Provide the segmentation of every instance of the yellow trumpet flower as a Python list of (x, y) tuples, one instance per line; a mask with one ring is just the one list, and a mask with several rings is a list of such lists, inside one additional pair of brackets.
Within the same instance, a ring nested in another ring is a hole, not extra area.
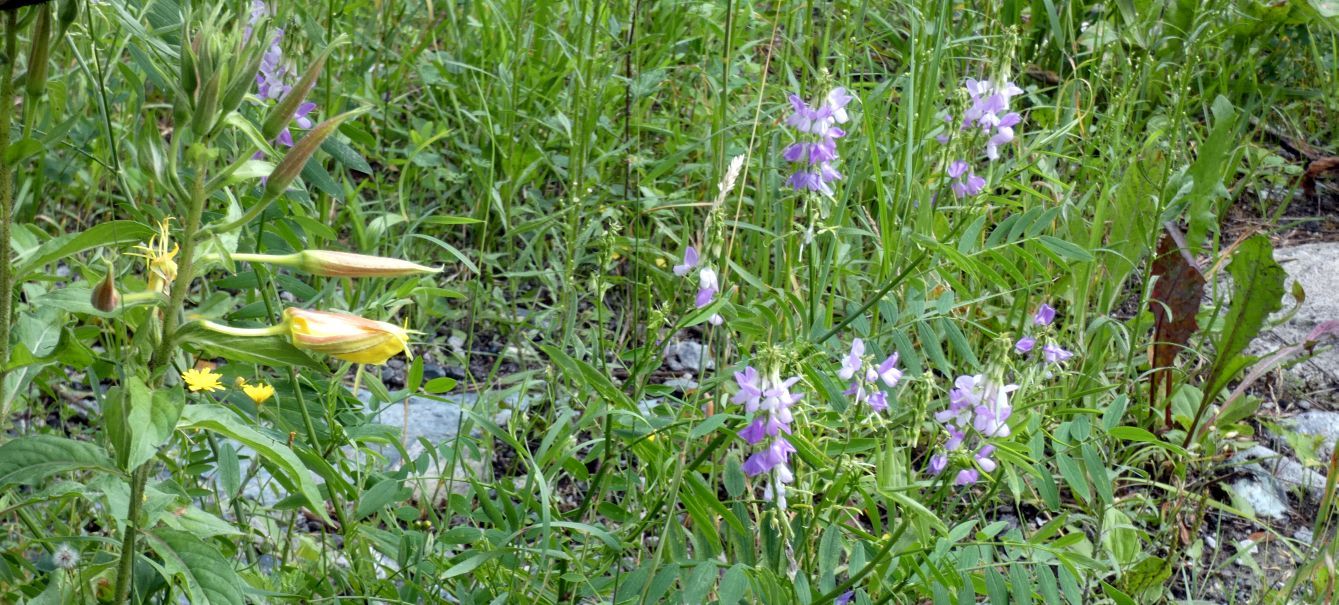
[(284, 310), (287, 326), (293, 345), (299, 348), (329, 355), (342, 360), (354, 363), (380, 365), (401, 352), (411, 355), (408, 351), (408, 331), (394, 324), (368, 319), (347, 313), (304, 310), (290, 307)]
[[(148, 287), (149, 292), (161, 292), (165, 294), (169, 294), (170, 286), (177, 276), (178, 268), (174, 259), (179, 251), (179, 246), (170, 242), (170, 223), (172, 219), (169, 217), (162, 220), (159, 225), (159, 233), (151, 238), (147, 244), (134, 246), (143, 252), (128, 254), (145, 258)], [(169, 251), (169, 243), (172, 247)]]

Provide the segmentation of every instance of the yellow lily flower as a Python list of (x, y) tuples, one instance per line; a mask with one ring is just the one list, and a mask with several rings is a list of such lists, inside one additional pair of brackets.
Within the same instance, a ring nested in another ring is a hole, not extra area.
[(354, 363), (380, 365), (402, 351), (411, 356), (407, 349), (408, 341), (408, 331), (394, 324), (368, 319), (347, 313), (304, 310), (290, 307), (284, 310), (287, 328), (293, 345), (299, 348), (332, 356), (338, 359)]

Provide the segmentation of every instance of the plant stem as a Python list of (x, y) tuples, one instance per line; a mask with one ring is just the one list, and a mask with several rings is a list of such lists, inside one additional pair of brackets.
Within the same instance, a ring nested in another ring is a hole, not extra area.
[[(171, 353), (194, 272), (195, 235), (199, 228), (207, 199), (206, 188), (207, 141), (199, 140), (186, 151), (193, 159), (194, 179), (186, 220), (182, 234), (177, 276), (173, 282), (168, 304), (164, 313), (161, 338), (149, 361), (151, 375), (166, 365)], [(133, 471), (126, 529), (123, 537), (116, 583), (116, 603), (127, 603), (130, 595), (138, 524), (148, 475), (152, 465), (151, 460), (143, 463)], [(164, 377), (160, 375), (154, 381), (158, 387), (162, 385)]]
[[(14, 167), (8, 159), (0, 155), (0, 425), (4, 424), (9, 415), (8, 397), (3, 393), (10, 353), (11, 322), (14, 279), (11, 263), (11, 236), (14, 207)], [(5, 45), (0, 67), (0, 150), (7, 150), (10, 144), (14, 102), (14, 67), (16, 60), (18, 27), (16, 10), (4, 11), (4, 27)]]
[(140, 465), (132, 474), (131, 487), (131, 497), (129, 501), (127, 521), (123, 537), (116, 583), (116, 597), (113, 603), (125, 603), (129, 600), (138, 529), (138, 519), (140, 515), (144, 498), (144, 492), (150, 467), (149, 461)]

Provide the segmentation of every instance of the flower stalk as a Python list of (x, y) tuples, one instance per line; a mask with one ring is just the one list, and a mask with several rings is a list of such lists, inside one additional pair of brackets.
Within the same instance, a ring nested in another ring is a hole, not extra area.
[[(5, 383), (10, 355), (11, 322), (14, 279), (10, 248), (14, 207), (14, 166), (6, 154), (0, 154), (0, 390)], [(14, 69), (17, 52), (18, 25), (16, 11), (5, 11), (3, 16), (5, 41), (3, 53), (0, 57), (0, 150), (9, 149), (11, 135), (10, 125), (13, 119), (15, 89), (14, 84)], [(10, 415), (7, 400), (0, 400), (0, 424)]]

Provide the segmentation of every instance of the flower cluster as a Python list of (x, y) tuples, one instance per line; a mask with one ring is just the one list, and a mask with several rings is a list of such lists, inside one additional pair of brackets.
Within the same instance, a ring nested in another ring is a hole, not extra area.
[(845, 136), (846, 132), (836, 125), (848, 122), (849, 116), (845, 108), (853, 98), (845, 88), (839, 87), (829, 92), (822, 102), (812, 107), (797, 95), (791, 94), (789, 98), (794, 111), (786, 121), (802, 139), (784, 149), (783, 156), (786, 161), (800, 165), (788, 180), (788, 185), (798, 191), (817, 191), (827, 195), (833, 194), (830, 183), (843, 177), (831, 164), (837, 157), (836, 139)]
[(979, 480), (981, 470), (989, 474), (998, 467), (992, 456), (996, 448), (986, 440), (993, 438), (1005, 438), (1012, 433), (1007, 423), (1013, 411), (1008, 399), (1008, 395), (1019, 388), (1017, 384), (1001, 384), (982, 375), (958, 376), (949, 395), (950, 404), (948, 408), (935, 414), (935, 420), (940, 423), (948, 436), (941, 452), (930, 459), (929, 472), (937, 476), (948, 468), (951, 456), (962, 456), (958, 452), (968, 453), (972, 463), (958, 471), (954, 481), (955, 485), (964, 486), (973, 484)]
[[(970, 98), (970, 104), (963, 114), (960, 130), (966, 133), (979, 132), (985, 139), (985, 153), (988, 159), (993, 161), (1000, 157), (999, 149), (1013, 140), (1016, 135), (1014, 129), (1021, 121), (1021, 115), (1010, 110), (1010, 100), (1024, 91), (1009, 81), (1000, 84), (968, 78), (964, 87)], [(957, 199), (978, 195), (985, 190), (986, 180), (974, 173), (970, 164), (961, 158), (951, 162), (946, 171), (950, 181), (950, 188)], [(935, 137), (942, 143), (947, 143), (951, 140), (947, 133)], [(951, 125), (954, 121), (953, 116), (945, 114), (943, 119)]]
[[(284, 29), (276, 27), (262, 58), (256, 77), (257, 87), (257, 96), (264, 101), (277, 101), (289, 93), (293, 87), (289, 83), (292, 71), (288, 63), (284, 59), (282, 48)], [(253, 29), (262, 19), (273, 15), (272, 9), (262, 0), (253, 0), (245, 36), (249, 39)], [(293, 120), (301, 129), (309, 129), (314, 125), (309, 115), (317, 108), (315, 103), (308, 101), (300, 104), (294, 112)], [(294, 144), (294, 139), (288, 128), (284, 128), (277, 136), (275, 142), (280, 145), (291, 148)]]
[[(711, 266), (702, 266), (698, 271), (699, 290), (695, 298), (695, 304), (698, 309), (703, 308), (713, 303), (720, 291), (720, 287), (717, 274)], [(674, 266), (673, 271), (678, 277), (687, 277), (700, 263), (699, 254), (695, 247), (689, 245), (685, 251), (683, 262)], [(709, 321), (713, 325), (720, 325), (724, 319), (718, 314), (713, 314)]]
[[(190, 368), (181, 373), (181, 378), (191, 392), (210, 392), (226, 390), (221, 381), (222, 376), (214, 371), (213, 367), (205, 365), (198, 368)], [(247, 382), (244, 378), (239, 376), (234, 383), (257, 405), (262, 404), (274, 396), (275, 390), (272, 386), (262, 382), (252, 384)]]
[(876, 412), (882, 412), (888, 408), (887, 395), (879, 386), (880, 381), (889, 388), (895, 387), (902, 378), (902, 373), (897, 367), (899, 355), (895, 352), (879, 364), (867, 363), (864, 358), (865, 346), (859, 337), (852, 341), (849, 353), (843, 360), (838, 376), (843, 380), (852, 380), (849, 388), (844, 394), (853, 396), (856, 404), (865, 403)]
[(785, 436), (792, 432), (791, 425), (793, 418), (791, 407), (803, 397), (803, 393), (793, 393), (789, 390), (800, 378), (795, 376), (782, 381), (777, 373), (765, 379), (751, 365), (742, 372), (735, 372), (735, 379), (740, 390), (732, 397), (732, 402), (743, 405), (746, 413), (758, 413), (749, 425), (738, 433), (751, 447), (767, 442), (762, 449), (755, 452), (744, 462), (743, 469), (750, 477), (769, 475), (763, 498), (776, 501), (780, 509), (786, 509), (785, 486), (793, 481), (794, 475), (788, 464), (790, 454), (796, 450)]
[(1018, 113), (1010, 111), (1010, 99), (1024, 92), (1012, 82), (1005, 82), (1000, 85), (968, 78), (965, 87), (970, 96), (971, 105), (964, 114), (962, 129), (979, 128), (986, 139), (986, 156), (991, 160), (999, 159), (999, 146), (1006, 145), (1015, 138), (1013, 127), (1021, 122), (1021, 117)]
[[(1045, 363), (1054, 364), (1069, 360), (1074, 354), (1064, 349), (1054, 342), (1047, 342), (1040, 350)], [(1048, 328), (1053, 322), (1056, 315), (1056, 310), (1044, 302), (1033, 315), (1033, 325), (1040, 328)], [(1029, 335), (1021, 338), (1015, 343), (1015, 351), (1021, 355), (1031, 354), (1037, 343), (1037, 338)]]

